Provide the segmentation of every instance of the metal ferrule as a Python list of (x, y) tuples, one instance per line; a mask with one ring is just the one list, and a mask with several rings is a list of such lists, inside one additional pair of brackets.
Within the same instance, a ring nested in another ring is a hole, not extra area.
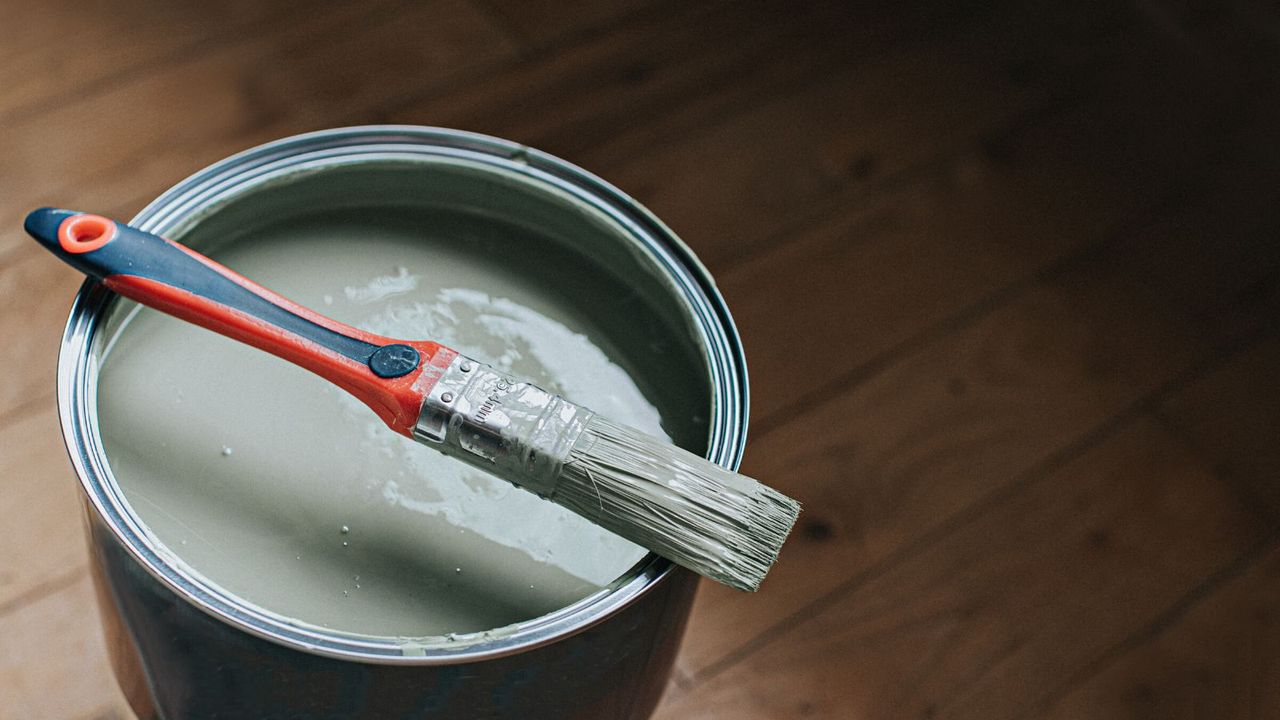
[(488, 365), (459, 354), (444, 372), (424, 401), (413, 435), (420, 441), (437, 447), (443, 452), (497, 475), (542, 497), (553, 495), (565, 461), (594, 412), (526, 382), (517, 382)]

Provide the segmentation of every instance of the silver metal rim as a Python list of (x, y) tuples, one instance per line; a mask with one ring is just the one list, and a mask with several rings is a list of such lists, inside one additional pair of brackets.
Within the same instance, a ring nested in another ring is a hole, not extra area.
[[(498, 138), (455, 130), (414, 126), (362, 126), (309, 133), (272, 142), (227, 158), (183, 180), (143, 209), (131, 223), (162, 235), (232, 193), (284, 169), (393, 158), (450, 157), (482, 163), (527, 176), (589, 204), (623, 226), (680, 287), (708, 344), (713, 402), (707, 457), (725, 467), (737, 469), (745, 446), (748, 416), (748, 384), (745, 360), (733, 319), (704, 266), (675, 234), (636, 201), (594, 175), (548, 154)], [(157, 549), (130, 508), (110, 470), (97, 428), (97, 366), (92, 353), (94, 338), (114, 294), (91, 280), (82, 285), (71, 310), (59, 356), (57, 392), (61, 426), (73, 467), (94, 510), (130, 555), (167, 588), (213, 617), (250, 634), (306, 652), (368, 663), (416, 665), (454, 664), (506, 656), (570, 637), (623, 610), (675, 570), (670, 562), (651, 553), (608, 588), (550, 614), (509, 627), (491, 636), (481, 633), (448, 639), (411, 639), (424, 655), (405, 656), (403, 641), (338, 633), (295, 624), (247, 603), (188, 570), (170, 563)]]

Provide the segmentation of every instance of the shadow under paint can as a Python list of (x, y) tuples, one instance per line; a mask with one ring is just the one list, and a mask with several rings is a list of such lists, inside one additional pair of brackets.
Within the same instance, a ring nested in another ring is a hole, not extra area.
[[(697, 577), (650, 554), (607, 587), (559, 610), (491, 632), (407, 646), (402, 639), (361, 635), (295, 623), (239, 597), (174, 559), (132, 507), (116, 478), (100, 432), (98, 409), (99, 366), (112, 335), (117, 298), (98, 284), (86, 282), (74, 302), (59, 358), (58, 400), (63, 433), (84, 492), (95, 585), (114, 672), (136, 713), (143, 718), (475, 718), (638, 719), (649, 717), (662, 694), (689, 614)], [(520, 215), (519, 221), (562, 236), (628, 292), (643, 296), (673, 327), (671, 362), (671, 394), (676, 405), (693, 406), (703, 421), (697, 435), (674, 433), (676, 441), (726, 467), (737, 468), (745, 442), (748, 398), (745, 362), (731, 317), (705, 269), (669, 229), (631, 198), (574, 165), (514, 143), (459, 131), (419, 127), (381, 126), (331, 130), (289, 138), (246, 151), (199, 172), (160, 196), (131, 222), (146, 230), (185, 239), (207, 224), (243, 220), (224, 210), (253, 195), (296, 179), (355, 171), (369, 199), (407, 187), (398, 181), (381, 186), (378, 175), (417, 178), (436, 190), (433, 200), (485, 216)], [(589, 214), (609, 232), (571, 233), (561, 224)], [(493, 187), (509, 187), (544, 198), (537, 207), (506, 207), (519, 193), (493, 193)], [(459, 169), (497, 185), (440, 182), (439, 173)]]

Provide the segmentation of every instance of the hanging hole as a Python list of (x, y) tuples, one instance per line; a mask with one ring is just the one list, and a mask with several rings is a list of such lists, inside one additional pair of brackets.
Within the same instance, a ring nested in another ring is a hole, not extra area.
[(91, 226), (83, 223), (76, 226), (72, 232), (72, 238), (74, 243), (86, 243), (95, 241), (101, 237), (104, 233), (102, 228), (95, 225)]
[(115, 222), (103, 217), (94, 215), (77, 215), (68, 218), (62, 222), (58, 230), (59, 243), (63, 250), (72, 253), (86, 253), (102, 247), (115, 238), (117, 230)]

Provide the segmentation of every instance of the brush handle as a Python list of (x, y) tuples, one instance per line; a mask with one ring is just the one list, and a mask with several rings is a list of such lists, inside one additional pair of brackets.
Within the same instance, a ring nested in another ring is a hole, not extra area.
[(365, 332), (323, 316), (274, 293), (181, 244), (99, 216), (45, 207), (27, 215), (25, 230), (60, 259), (119, 294), (153, 308), (263, 350), (309, 370), (339, 386), (369, 405), (392, 429), (411, 437), (424, 400), (457, 352), (433, 342), (397, 340)]

